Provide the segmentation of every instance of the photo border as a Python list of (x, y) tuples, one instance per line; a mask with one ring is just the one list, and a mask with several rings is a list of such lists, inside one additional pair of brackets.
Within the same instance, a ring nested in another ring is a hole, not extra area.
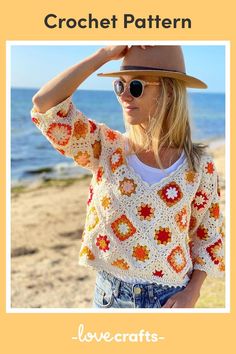
[[(230, 40), (225, 41), (209, 40), (204, 41), (176, 40), (166, 40), (152, 41), (148, 40), (132, 41), (117, 41), (111, 40), (107, 41), (95, 40), (89, 41), (77, 40), (79, 41), (71, 40), (43, 40), (33, 40), (25, 41), (19, 40), (6, 41), (6, 313), (102, 313), (100, 314), (109, 313), (134, 313), (138, 314), (147, 313), (157, 314), (168, 313), (230, 313)], [(225, 253), (226, 263), (225, 286), (225, 308), (219, 308), (168, 309), (109, 309), (103, 310), (91, 308), (12, 308), (11, 305), (11, 47), (24, 45), (27, 46), (33, 46), (46, 45), (50, 46), (61, 45), (87, 46), (96, 45), (113, 45), (121, 45), (191, 45), (201, 45), (205, 46), (216, 45), (221, 45), (225, 46), (225, 222)]]

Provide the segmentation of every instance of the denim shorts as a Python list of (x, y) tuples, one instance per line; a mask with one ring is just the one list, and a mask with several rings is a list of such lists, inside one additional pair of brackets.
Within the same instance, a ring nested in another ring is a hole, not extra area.
[(171, 296), (184, 289), (186, 286), (177, 286), (177, 287), (158, 284), (154, 283), (142, 284), (133, 284), (125, 282), (104, 271), (99, 271), (97, 274), (93, 302), (93, 307), (98, 308), (161, 308)]

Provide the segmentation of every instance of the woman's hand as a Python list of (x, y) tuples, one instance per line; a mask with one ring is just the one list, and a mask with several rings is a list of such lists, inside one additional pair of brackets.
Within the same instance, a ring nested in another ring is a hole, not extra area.
[[(126, 54), (131, 47), (132, 49), (132, 45), (129, 49), (129, 46), (106, 46), (108, 47), (104, 47), (103, 49), (105, 52), (107, 56), (107, 59), (108, 61), (113, 60), (117, 60), (123, 58)], [(140, 45), (142, 46), (137, 46), (144, 50), (148, 48), (148, 47), (152, 47), (154, 46), (144, 45)]]
[(141, 45), (141, 47), (140, 45), (141, 49), (147, 49), (149, 47), (153, 47), (153, 45)]
[(201, 294), (197, 291), (186, 287), (185, 289), (175, 294), (169, 298), (162, 308), (194, 308), (197, 301), (200, 295)]
[(106, 54), (107, 58), (108, 61), (112, 60), (116, 60), (120, 59), (125, 56), (129, 48), (127, 45), (122, 45), (124, 46), (108, 46), (103, 48), (103, 49)]

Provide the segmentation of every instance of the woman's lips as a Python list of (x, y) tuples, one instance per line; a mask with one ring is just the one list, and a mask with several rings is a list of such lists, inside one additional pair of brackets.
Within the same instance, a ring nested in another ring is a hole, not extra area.
[(131, 106), (125, 106), (124, 109), (127, 113), (128, 112), (138, 109), (137, 107)]

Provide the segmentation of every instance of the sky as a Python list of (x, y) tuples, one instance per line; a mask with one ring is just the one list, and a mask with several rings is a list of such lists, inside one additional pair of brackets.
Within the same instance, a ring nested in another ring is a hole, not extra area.
[[(103, 46), (85, 45), (31, 45), (14, 45), (11, 46), (11, 65), (10, 69), (11, 75), (11, 86), (23, 88), (39, 88), (48, 81), (69, 67), (79, 62), (96, 51)], [(189, 75), (197, 77), (208, 84), (208, 90), (199, 90), (202, 92), (225, 92), (225, 46), (221, 44), (219, 45), (198, 45), (182, 45), (185, 60), (186, 70)], [(100, 78), (95, 75), (99, 72), (103, 72), (116, 70), (120, 68), (121, 60), (114, 60), (107, 63), (84, 81), (80, 87), (81, 89), (94, 90), (112, 90), (112, 82), (113, 78)], [(200, 91), (191, 88), (190, 91)]]

